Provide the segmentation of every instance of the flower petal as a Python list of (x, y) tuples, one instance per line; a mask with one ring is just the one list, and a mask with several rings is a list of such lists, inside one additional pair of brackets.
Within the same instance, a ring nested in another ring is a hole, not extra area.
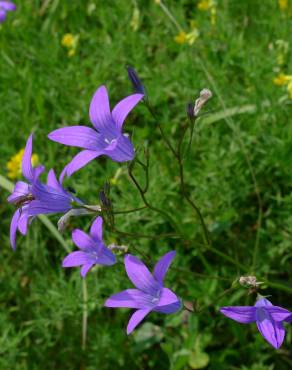
[(23, 197), (28, 195), (29, 193), (29, 185), (26, 183), (22, 181), (18, 181), (15, 185), (14, 189), (12, 193), (7, 199), (7, 201), (11, 203), (16, 202), (22, 199)]
[(120, 308), (126, 307), (127, 308), (133, 308), (137, 309), (149, 307), (147, 308), (153, 307), (153, 305), (151, 305), (151, 296), (148, 295), (141, 291), (137, 289), (128, 289), (111, 296), (107, 299), (104, 305), (105, 307)]
[(59, 191), (59, 192), (63, 193), (64, 191), (62, 187), (58, 181), (55, 174), (54, 169), (50, 169), (47, 176), (47, 185), (54, 189)]
[(4, 9), (6, 11), (15, 11), (16, 9), (16, 5), (13, 3), (9, 1), (0, 1), (0, 8)]
[(20, 211), (20, 216), (18, 222), (18, 229), (22, 235), (26, 235), (28, 227), (28, 223), (29, 219), (28, 212), (27, 213), (28, 208), (26, 207), (22, 207)]
[(83, 126), (69, 126), (55, 130), (48, 135), (48, 138), (53, 141), (69, 146), (73, 146), (91, 150), (95, 150), (99, 146), (101, 142), (101, 138), (99, 134), (93, 129), (89, 127)]
[(267, 342), (271, 344), (274, 348), (278, 349), (281, 345), (283, 342), (285, 335), (285, 330), (282, 323), (281, 322), (277, 322), (267, 316), (259, 320), (257, 320), (257, 327), (261, 334)]
[(257, 300), (255, 304), (255, 307), (260, 307), (273, 306), (273, 305), (269, 300), (265, 298), (260, 298), (262, 299)]
[(181, 302), (179, 298), (171, 290), (167, 288), (163, 288), (160, 296), (159, 301), (154, 310), (154, 311), (167, 314), (176, 312), (177, 311), (181, 308)]
[(104, 154), (111, 158), (113, 161), (120, 162), (125, 162), (130, 161), (134, 158), (135, 154), (135, 151), (133, 145), (129, 139), (129, 138), (124, 135), (120, 135), (113, 143), (106, 148), (104, 150)]
[(161, 293), (158, 304), (157, 303), (158, 308), (160, 306), (165, 306), (176, 302), (179, 301), (179, 300), (175, 293), (171, 291), (171, 290), (167, 288), (163, 288), (161, 292)]
[(171, 251), (167, 253), (162, 257), (160, 259), (155, 265), (153, 274), (155, 278), (159, 283), (163, 284), (164, 277), (172, 261), (176, 254), (176, 252), (175, 251)]
[(83, 150), (74, 157), (68, 165), (67, 163), (66, 169), (67, 167), (66, 172), (67, 176), (70, 176), (77, 171), (83, 167), (91, 161), (97, 157), (103, 154), (103, 153), (104, 152), (100, 151)]
[(76, 245), (81, 249), (85, 251), (89, 251), (96, 250), (97, 253), (99, 249), (99, 248), (92, 238), (83, 231), (79, 229), (75, 229), (72, 233), (72, 239), (75, 245)]
[(6, 19), (7, 12), (4, 10), (0, 8), (0, 23), (3, 23)]
[(26, 145), (22, 159), (22, 172), (24, 177), (29, 181), (33, 181), (33, 171), (31, 162), (32, 152), (32, 147), (33, 135), (31, 134), (28, 139), (26, 143)]
[(16, 234), (18, 226), (18, 222), (20, 215), (20, 209), (17, 209), (14, 214), (11, 220), (10, 229), (10, 242), (11, 246), (15, 251), (16, 247)]
[(97, 240), (102, 241), (102, 235), (103, 231), (102, 229), (103, 221), (102, 217), (98, 216), (94, 221), (91, 226), (90, 231), (90, 233), (93, 238)]
[(269, 313), (274, 321), (283, 321), (289, 318), (289, 317), (292, 313), (288, 310), (280, 307), (278, 306), (274, 306), (270, 307), (267, 307), (265, 308)]
[(110, 109), (108, 94), (107, 90), (105, 86), (100, 86), (94, 94), (90, 104), (89, 113), (90, 120), (96, 129), (103, 133), (109, 122), (112, 122), (112, 119)]
[(124, 259), (125, 266), (128, 277), (137, 288), (147, 293), (155, 296), (160, 287), (160, 286), (153, 277), (148, 269), (143, 262), (133, 255), (127, 254)]
[(150, 314), (151, 309), (140, 309), (133, 313), (128, 323), (127, 330), (127, 334), (129, 335), (137, 326), (145, 317), (149, 312)]
[(181, 309), (182, 305), (181, 301), (179, 300), (171, 304), (163, 306), (156, 306), (154, 310), (156, 312), (162, 313), (165, 314), (171, 314), (176, 312)]
[(96, 260), (96, 264), (110, 266), (116, 263), (116, 257), (111, 250), (102, 245), (101, 248), (101, 249), (98, 254), (99, 254)]
[(62, 263), (62, 267), (72, 267), (79, 266), (90, 263), (92, 262), (89, 255), (87, 253), (79, 251), (74, 251), (65, 257)]
[(90, 269), (94, 266), (94, 263), (88, 263), (84, 265), (81, 268), (80, 273), (83, 278), (85, 278)]
[(220, 308), (220, 312), (227, 317), (240, 323), (245, 323), (243, 324), (251, 323), (256, 321), (256, 308), (253, 306), (231, 306), (227, 307), (224, 307)]
[(36, 216), (42, 214), (65, 213), (68, 211), (72, 208), (69, 202), (64, 200), (61, 202), (48, 202), (42, 201), (34, 200), (30, 202), (28, 212), (28, 216)]
[(124, 122), (126, 118), (131, 111), (138, 103), (143, 97), (143, 94), (133, 94), (123, 99), (116, 105), (112, 111), (112, 116), (118, 128), (121, 130)]

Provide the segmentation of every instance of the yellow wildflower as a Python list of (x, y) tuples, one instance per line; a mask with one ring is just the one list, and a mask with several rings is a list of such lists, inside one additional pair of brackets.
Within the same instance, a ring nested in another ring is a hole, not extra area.
[(140, 12), (137, 6), (136, 8), (135, 6), (132, 17), (130, 24), (130, 25), (134, 31), (137, 31), (139, 26)]
[(187, 38), (187, 34), (183, 31), (181, 31), (177, 34), (179, 35), (176, 35), (174, 39), (176, 43), (177, 42), (179, 44), (183, 44), (187, 42), (188, 41)]
[(285, 10), (288, 8), (288, 0), (278, 0), (278, 2), (280, 10), (284, 11)]
[(197, 4), (197, 8), (202, 11), (206, 11), (212, 9), (210, 8), (214, 7), (214, 3), (213, 0), (202, 0)]
[(74, 36), (70, 33), (68, 33), (64, 35), (61, 42), (62, 46), (66, 47), (67, 48), (72, 48), (74, 45)]
[(68, 49), (68, 55), (69, 57), (75, 55), (76, 50), (78, 42), (79, 37), (77, 34), (77, 36), (70, 33), (68, 33), (64, 35), (61, 41), (61, 45), (66, 48)]
[(161, 0), (154, 0), (156, 4), (160, 4), (161, 2)]
[[(20, 151), (10, 158), (6, 165), (8, 172), (7, 176), (12, 180), (16, 179), (20, 177), (22, 173), (22, 158), (24, 153), (24, 149), (21, 149)], [(32, 165), (35, 166), (38, 164), (39, 160), (37, 155), (33, 154), (31, 158), (32, 161)]]
[(286, 84), (291, 81), (292, 81), (292, 75), (286, 75), (282, 73), (281, 73), (273, 79), (273, 83), (278, 86), (282, 86)]

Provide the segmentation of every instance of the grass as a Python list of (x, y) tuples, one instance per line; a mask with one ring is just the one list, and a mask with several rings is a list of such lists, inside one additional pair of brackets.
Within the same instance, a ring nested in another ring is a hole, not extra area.
[[(194, 21), (200, 33), (193, 45), (178, 44), (173, 40), (179, 31), (155, 1), (86, 2), (53, 0), (19, 2), (17, 12), (9, 14), (7, 21), (0, 28), (0, 130), (2, 139), (0, 163), (1, 175), (6, 176), (6, 162), (22, 147), (31, 131), (35, 133), (34, 150), (48, 169), (54, 167), (59, 172), (78, 150), (55, 144), (45, 138), (49, 132), (63, 125), (89, 124), (88, 108), (91, 97), (98, 86), (105, 83), (109, 91), (112, 105), (132, 91), (124, 66), (130, 64), (135, 67), (147, 88), (150, 100), (155, 107), (160, 123), (172, 144), (177, 143), (185, 117), (185, 104), (196, 99), (201, 88), (210, 87), (214, 96), (197, 122), (192, 146), (184, 162), (186, 190), (202, 212), (212, 239), (212, 249), (203, 247), (200, 222), (181, 195), (178, 165), (162, 140), (156, 123), (142, 103), (131, 114), (125, 124), (143, 161), (143, 147), (150, 147), (150, 164), (148, 202), (170, 214), (189, 243), (170, 237), (153, 238), (131, 237), (105, 230), (105, 241), (124, 244), (136, 255), (135, 247), (152, 257), (153, 262), (173, 247), (178, 254), (167, 277), (167, 285), (183, 298), (194, 303), (196, 308), (207, 308), (200, 313), (192, 314), (185, 310), (175, 315), (166, 316), (153, 313), (129, 338), (124, 333), (130, 310), (112, 310), (103, 308), (104, 301), (109, 295), (129, 287), (120, 254), (118, 264), (110, 268), (95, 268), (86, 278), (88, 295), (88, 328), (86, 350), (82, 349), (82, 323), (84, 312), (82, 284), (78, 269), (62, 270), (61, 262), (66, 253), (62, 246), (40, 221), (35, 220), (26, 237), (18, 236), (18, 249), (14, 254), (9, 246), (9, 225), (13, 210), (6, 202), (7, 190), (1, 189), (0, 315), (0, 369), (137, 369), (217, 369), (287, 370), (291, 368), (291, 327), (287, 327), (287, 336), (281, 350), (275, 351), (262, 338), (253, 325), (239, 325), (218, 314), (219, 306), (253, 304), (256, 296), (239, 287), (228, 290), (239, 276), (254, 272), (263, 284), (260, 294), (271, 296), (273, 303), (292, 310), (291, 237), (292, 230), (291, 203), (291, 101), (285, 88), (275, 86), (272, 81), (279, 71), (291, 74), (291, 49), (285, 54), (283, 66), (276, 64), (279, 51), (276, 40), (290, 41), (291, 11), (281, 12), (276, 1), (217, 1), (217, 18), (215, 26), (210, 24), (210, 13), (197, 10), (195, 1), (169, 1), (164, 3), (184, 30), (191, 31), (190, 21)], [(98, 194), (106, 179), (112, 183), (111, 195), (115, 210), (125, 210), (144, 205), (128, 176), (126, 167), (102, 158), (79, 171), (68, 182), (89, 205), (98, 203)], [(124, 232), (156, 236), (174, 231), (163, 215), (145, 209), (135, 213), (116, 215), (116, 228)], [(69, 32), (79, 36), (76, 54), (70, 58), (61, 44), (62, 35)], [(70, 231), (77, 226), (89, 230), (91, 218), (73, 219), (63, 236), (71, 249)], [(138, 29), (134, 31), (130, 24), (135, 6), (139, 9)], [(136, 165), (133, 172), (140, 182), (144, 181), (144, 173)], [(51, 216), (51, 222), (56, 223), (59, 216)]]

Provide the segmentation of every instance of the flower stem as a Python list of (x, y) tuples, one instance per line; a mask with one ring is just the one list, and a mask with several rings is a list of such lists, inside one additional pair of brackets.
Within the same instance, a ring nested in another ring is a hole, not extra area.
[(84, 277), (82, 280), (82, 286), (83, 304), (82, 323), (82, 350), (85, 351), (86, 347), (87, 336), (87, 332), (88, 314), (88, 308), (87, 304), (88, 298), (87, 287), (86, 280)]

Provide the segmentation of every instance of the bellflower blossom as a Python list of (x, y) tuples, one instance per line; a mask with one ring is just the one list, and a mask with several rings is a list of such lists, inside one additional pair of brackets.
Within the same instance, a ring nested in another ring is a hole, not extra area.
[(70, 146), (75, 146), (84, 149), (74, 157), (67, 166), (66, 174), (70, 176), (75, 172), (86, 165), (90, 161), (102, 155), (110, 157), (113, 161), (120, 162), (131, 161), (134, 157), (134, 147), (126, 134), (123, 134), (122, 130), (125, 119), (130, 112), (143, 97), (143, 94), (133, 94), (121, 100), (113, 109), (111, 113), (110, 108), (107, 90), (105, 86), (101, 86), (96, 91), (92, 99), (89, 110), (89, 117), (95, 129), (84, 126), (71, 126), (58, 129), (52, 132), (48, 135), (49, 139), (62, 144)]
[(32, 194), (32, 187), (33, 183), (37, 180), (39, 176), (44, 170), (43, 166), (32, 167), (32, 153), (33, 135), (30, 135), (27, 141), (22, 160), (22, 173), (25, 178), (27, 182), (22, 181), (18, 181), (15, 186), (13, 191), (7, 199), (9, 203), (12, 203), (19, 207), (15, 212), (12, 218), (10, 228), (10, 242), (11, 246), (15, 251), (16, 247), (16, 236), (17, 228), (22, 235), (26, 235), (29, 221), (29, 217), (28, 210), (31, 203), (34, 198)]
[(105, 305), (107, 307), (124, 307), (137, 309), (130, 318), (127, 328), (127, 334), (130, 334), (145, 317), (148, 314), (152, 311), (168, 314), (178, 311), (181, 307), (181, 300), (169, 289), (164, 287), (163, 281), (166, 273), (175, 255), (175, 251), (172, 251), (165, 254), (156, 264), (152, 275), (144, 263), (134, 256), (129, 254), (125, 256), (124, 261), (127, 274), (129, 278), (137, 289), (128, 289), (113, 295), (106, 300)]
[(30, 202), (30, 206), (28, 212), (29, 216), (36, 216), (40, 214), (67, 213), (66, 212), (73, 208), (73, 202), (81, 204), (83, 203), (62, 186), (62, 182), (65, 174), (66, 168), (62, 171), (58, 181), (57, 179), (54, 170), (52, 169), (48, 172), (47, 183), (46, 185), (39, 181), (35, 181), (31, 187), (31, 191), (34, 198), (35, 199)]
[(267, 342), (277, 349), (282, 345), (285, 335), (285, 331), (282, 321), (288, 321), (292, 314), (289, 310), (273, 305), (270, 301), (265, 298), (260, 298), (255, 304), (255, 306), (237, 306), (221, 307), (220, 312), (226, 316), (240, 323), (246, 324), (256, 322), (258, 330)]
[(81, 276), (85, 277), (88, 272), (95, 264), (104, 265), (110, 266), (116, 263), (116, 258), (114, 254), (104, 244), (102, 238), (102, 228), (103, 220), (101, 217), (97, 217), (93, 223), (91, 227), (89, 235), (79, 229), (73, 230), (72, 235), (73, 242), (76, 244), (81, 251), (75, 251), (66, 256), (62, 264), (63, 267), (70, 267), (81, 266)]
[(4, 22), (6, 18), (6, 15), (8, 11), (15, 11), (16, 9), (16, 5), (13, 3), (9, 1), (0, 1), (0, 23)]

